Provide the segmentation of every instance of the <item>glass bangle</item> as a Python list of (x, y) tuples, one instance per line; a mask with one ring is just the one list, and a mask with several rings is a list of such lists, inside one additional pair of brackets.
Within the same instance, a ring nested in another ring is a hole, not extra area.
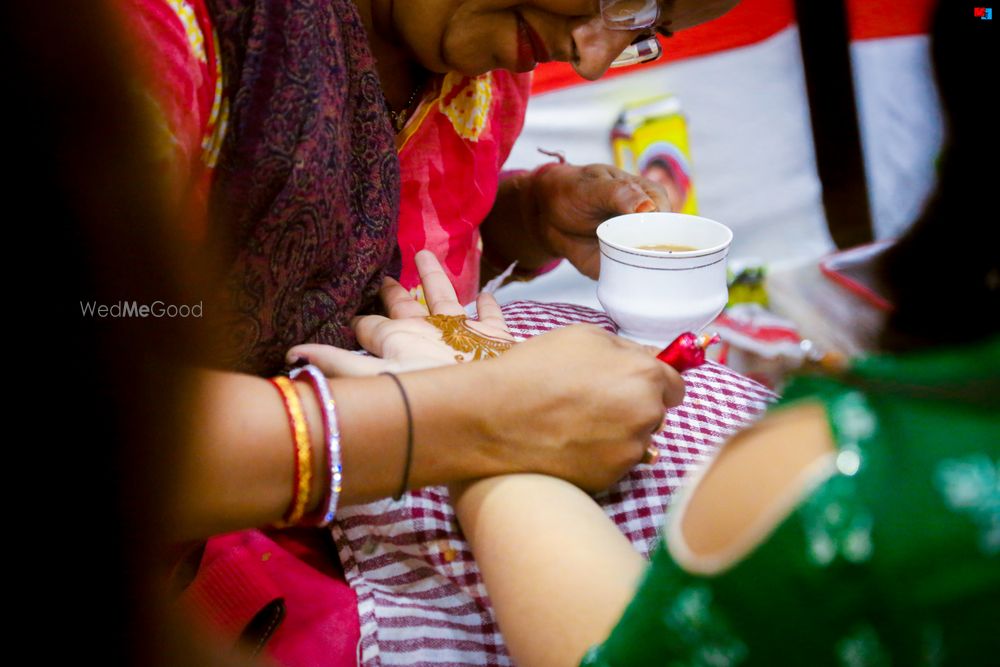
[(318, 527), (324, 527), (330, 524), (335, 516), (342, 487), (343, 476), (339, 424), (337, 417), (336, 404), (325, 375), (313, 364), (291, 370), (290, 377), (294, 380), (305, 374), (319, 401), (322, 415), (326, 448), (328, 471), (327, 489), (324, 497), (321, 501), (318, 512), (311, 517), (307, 517), (310, 523)]
[(293, 484), (292, 501), (279, 527), (293, 526), (302, 519), (309, 500), (312, 474), (311, 449), (308, 426), (299, 396), (290, 380), (286, 377), (278, 376), (269, 380), (278, 389), (286, 410), (292, 435), (294, 451)]

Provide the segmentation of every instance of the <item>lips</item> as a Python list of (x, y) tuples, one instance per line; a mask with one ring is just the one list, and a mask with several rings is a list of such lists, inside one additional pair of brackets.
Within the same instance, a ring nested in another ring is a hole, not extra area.
[(535, 68), (537, 64), (551, 61), (551, 56), (544, 42), (538, 34), (520, 14), (515, 12), (517, 23), (517, 63), (516, 68), (518, 72), (526, 72)]

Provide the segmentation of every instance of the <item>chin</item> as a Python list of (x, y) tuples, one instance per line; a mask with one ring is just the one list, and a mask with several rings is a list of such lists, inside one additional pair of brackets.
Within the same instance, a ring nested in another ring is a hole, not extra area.
[(487, 63), (470, 63), (454, 64), (447, 63), (448, 70), (444, 73), (454, 72), (467, 77), (474, 77), (482, 75), (494, 70), (503, 69), (509, 69), (498, 63), (492, 66)]
[(450, 51), (442, 52), (442, 63), (448, 72), (454, 72), (469, 77), (475, 77), (491, 71), (503, 69), (510, 71), (515, 71), (513, 66), (516, 62), (516, 54), (512, 57), (508, 54), (490, 48), (493, 44), (476, 43), (470, 44), (466, 43), (455, 43)]

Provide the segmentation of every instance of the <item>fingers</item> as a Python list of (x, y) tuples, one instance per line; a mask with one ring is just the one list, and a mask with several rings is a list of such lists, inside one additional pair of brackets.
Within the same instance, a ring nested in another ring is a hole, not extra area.
[[(602, 210), (611, 215), (653, 211), (657, 210), (659, 197), (653, 197), (650, 193), (655, 193), (658, 186), (647, 179), (643, 179), (609, 165), (590, 165), (584, 168), (586, 174), (592, 179), (596, 179), (596, 183), (592, 182), (588, 187), (591, 196), (596, 196)], [(662, 200), (669, 203), (664, 192)]]
[(561, 253), (571, 262), (576, 269), (591, 279), (596, 280), (600, 273), (600, 253), (596, 236), (585, 237), (571, 236), (561, 236), (559, 245)]
[(484, 292), (479, 294), (477, 298), (477, 312), (478, 320), (484, 324), (500, 329), (506, 330), (506, 325), (504, 316), (502, 310), (493, 295)]
[[(674, 407), (682, 403), (685, 395), (685, 384), (681, 375), (670, 365), (656, 358), (660, 351), (658, 347), (635, 343), (621, 339), (625, 342), (631, 344), (636, 350), (649, 357), (653, 357), (652, 362), (662, 376), (662, 397), (663, 405), (667, 408)], [(661, 430), (663, 416), (661, 420), (654, 432)]]
[(639, 177), (634, 177), (637, 178), (637, 186), (641, 188), (655, 207), (644, 210), (638, 210), (635, 212), (645, 212), (654, 210), (665, 212), (669, 212), (673, 210), (671, 200), (667, 191), (662, 185), (648, 179)]
[(422, 250), (416, 254), (415, 261), (423, 286), (425, 299), (429, 310), (431, 314), (457, 315), (465, 315), (465, 310), (458, 301), (456, 293), (449, 278), (444, 272), (435, 256), (430, 251)]
[(380, 357), (384, 356), (382, 348), (382, 337), (379, 332), (383, 326), (392, 322), (389, 318), (376, 315), (357, 317), (353, 319), (351, 323), (359, 344), (366, 350), (376, 356)]
[(682, 403), (685, 395), (685, 384), (680, 374), (669, 365), (661, 361), (657, 360), (657, 362), (664, 374), (665, 382), (662, 396), (664, 405), (668, 408), (674, 407)]
[(634, 343), (630, 341), (625, 341), (631, 344), (646, 357), (653, 357), (651, 361), (662, 376), (662, 397), (663, 405), (667, 408), (674, 407), (682, 403), (685, 393), (685, 383), (679, 372), (671, 366), (656, 357), (662, 351), (656, 346)]
[(376, 357), (360, 355), (350, 351), (328, 345), (312, 344), (306, 344), (292, 347), (287, 354), (285, 359), (304, 358), (317, 367), (328, 377), (347, 376), (363, 376), (379, 374), (385, 368), (386, 362)]
[(609, 205), (614, 212), (623, 214), (627, 213), (648, 212), (658, 210), (656, 201), (631, 177), (626, 178), (617, 178), (610, 182), (610, 191), (607, 196)]
[(427, 307), (415, 299), (399, 282), (386, 276), (379, 293), (382, 301), (391, 319), (402, 319), (410, 317), (426, 317), (429, 313)]
[(608, 166), (604, 171), (594, 173), (599, 174), (609, 189), (603, 193), (609, 212), (617, 214), (636, 213), (658, 211), (671, 211), (671, 201), (665, 188), (659, 183), (650, 179), (634, 175), (617, 168)]

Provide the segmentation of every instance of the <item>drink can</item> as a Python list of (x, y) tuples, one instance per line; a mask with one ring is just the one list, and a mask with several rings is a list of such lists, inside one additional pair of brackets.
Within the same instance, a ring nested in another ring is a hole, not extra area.
[(686, 119), (682, 112), (679, 100), (673, 95), (666, 95), (627, 105), (618, 118), (612, 130), (611, 141), (616, 166), (631, 173), (641, 175), (661, 184), (667, 191), (673, 211), (688, 214), (697, 214), (697, 202), (693, 179)]

